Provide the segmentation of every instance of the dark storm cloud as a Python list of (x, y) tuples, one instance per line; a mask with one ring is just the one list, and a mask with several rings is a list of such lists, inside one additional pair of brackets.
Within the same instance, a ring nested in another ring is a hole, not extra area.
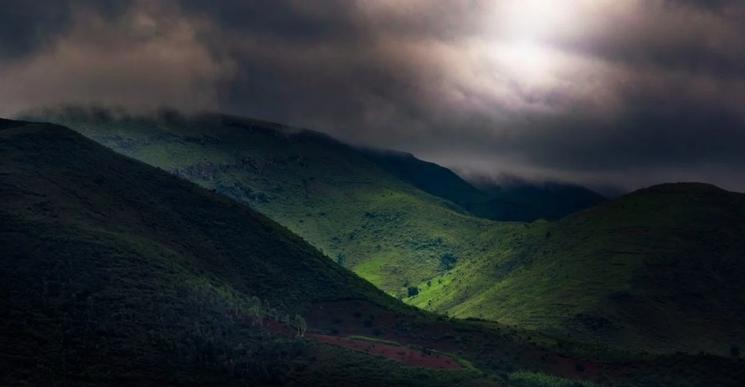
[(670, 70), (715, 73), (719, 76), (733, 75), (740, 76), (745, 70), (745, 45), (741, 42), (745, 27), (741, 21), (745, 15), (745, 3), (734, 1), (650, 1), (642, 6), (610, 12), (598, 19), (598, 24), (593, 33), (573, 37), (564, 43), (573, 48), (583, 50), (588, 54), (612, 61), (642, 66), (649, 65), (658, 65)]
[(32, 31), (45, 31), (0, 55), (0, 114), (7, 115), (28, 109), (57, 104), (94, 104), (119, 105), (138, 110), (150, 109), (162, 106), (176, 106), (186, 109), (216, 108), (221, 85), (232, 73), (233, 63), (207, 47), (202, 40), (202, 34), (211, 33), (211, 22), (183, 13), (177, 5), (165, 2), (134, 2), (74, 1), (68, 3), (50, 2), (50, 9), (40, 2), (18, 3), (23, 11), (6, 21), (12, 25), (6, 28), (13, 32), (1, 37), (5, 42), (18, 38), (15, 31), (24, 31), (25, 25), (36, 23), (47, 15), (57, 15), (49, 27), (32, 27)]
[(47, 2), (16, 0), (5, 0), (0, 3), (2, 7), (0, 14), (0, 53), (6, 60), (30, 54), (50, 43), (60, 34), (71, 26), (73, 10), (78, 7), (86, 7), (106, 15), (111, 16), (121, 11), (128, 5), (124, 2), (87, 0), (63, 1), (51, 1)]
[(745, 47), (744, 6), (738, 1), (601, 0), (409, 1), (221, 1), (175, 0), (158, 2), (140, 1), (6, 2), (8, 11), (0, 14), (0, 112), (8, 114), (40, 105), (72, 102), (117, 104), (140, 110), (166, 105), (184, 109), (218, 109), (323, 130), (349, 141), (406, 150), (478, 174), (516, 173), (530, 177), (572, 180), (597, 185), (616, 184), (631, 187), (670, 180), (705, 180), (745, 191), (741, 170), (745, 165)]

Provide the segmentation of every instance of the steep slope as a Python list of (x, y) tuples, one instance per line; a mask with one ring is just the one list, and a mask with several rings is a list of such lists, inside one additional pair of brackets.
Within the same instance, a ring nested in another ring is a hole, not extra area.
[(415, 313), (332, 262), (280, 226), (247, 208), (161, 171), (116, 154), (67, 129), (57, 126), (0, 121), (0, 344), (0, 385), (40, 385), (52, 382), (65, 385), (278, 384), (293, 382), (301, 385), (322, 384), (418, 384), (413, 376), (453, 383), (474, 378), (470, 370), (446, 373), (424, 369), (412, 372), (393, 362), (295, 338), (292, 330), (302, 325), (297, 315), (311, 316), (317, 305), (354, 299), (416, 322)]
[[(300, 239), (250, 209), (153, 168), (114, 153), (62, 127), (0, 120), (0, 335), (0, 385), (217, 385), (368, 386), (391, 385), (416, 386), (460, 385), (489, 386), (594, 385), (583, 380), (618, 386), (674, 384), (733, 386), (742, 378), (742, 362), (720, 358), (683, 356), (629, 358), (587, 350), (534, 334), (526, 342), (524, 334), (489, 323), (452, 321), (423, 314), (396, 301), (332, 263)], [(305, 338), (297, 338), (295, 331), (307, 326)]]
[(484, 193), (463, 179), (452, 171), (437, 164), (421, 160), (408, 153), (371, 149), (362, 149), (363, 153), (371, 160), (384, 170), (426, 192), (438, 197), (443, 198), (460, 205), (481, 201), (485, 199)]
[(555, 220), (570, 214), (593, 206), (605, 200), (603, 196), (581, 186), (551, 182), (531, 182), (520, 179), (513, 179), (499, 184), (489, 179), (475, 179), (473, 183), (465, 180), (450, 170), (439, 165), (421, 160), (408, 153), (374, 150), (363, 150), (367, 157), (384, 170), (426, 192), (453, 202), (474, 215), (494, 220), (507, 221), (533, 221), (539, 219)]
[[(421, 293), (409, 301), (460, 316), (474, 316), (604, 344), (627, 350), (709, 352), (726, 354), (745, 345), (745, 287), (741, 280), (745, 274), (745, 196), (702, 184), (668, 184), (645, 189), (554, 223), (539, 222), (527, 227), (521, 241), (499, 261), (482, 261), (457, 268), (453, 273), (432, 281), (433, 287), (422, 286)], [(458, 278), (470, 278), (468, 285), (458, 282)]]
[[(708, 224), (694, 215), (709, 209), (701, 202), (651, 196), (649, 207), (666, 209), (635, 212), (618, 203), (646, 196), (645, 191), (578, 213), (555, 223), (539, 221), (528, 224), (492, 222), (467, 216), (447, 202), (428, 194), (386, 172), (356, 150), (316, 133), (297, 131), (261, 122), (214, 115), (188, 119), (178, 116), (153, 119), (85, 115), (65, 116), (79, 131), (122, 152), (247, 203), (290, 228), (335, 259), (388, 292), (422, 308), (461, 317), (476, 317), (629, 350), (711, 352), (727, 355), (733, 347), (742, 347), (740, 328), (734, 323), (740, 315), (736, 300), (715, 291), (699, 291), (694, 305), (708, 303), (711, 324), (722, 328), (710, 333), (687, 303), (687, 290), (675, 282), (667, 289), (669, 301), (656, 305), (661, 289), (654, 288), (669, 259), (696, 251), (695, 263), (719, 254), (716, 240), (710, 240), (715, 233), (701, 228)], [(723, 293), (740, 297), (740, 290), (731, 292), (720, 273), (701, 275)], [(674, 248), (667, 248), (687, 226), (700, 233)], [(664, 228), (659, 218), (664, 211), (682, 214)], [(726, 210), (714, 211), (712, 230), (730, 227), (718, 218)], [(639, 318), (638, 313), (656, 308), (662, 312), (656, 319)], [(680, 322), (671, 328), (662, 321), (665, 315), (677, 315)], [(673, 275), (682, 276), (686, 268), (674, 266)], [(626, 296), (628, 289), (634, 289), (632, 301)], [(639, 226), (643, 234), (627, 232)], [(712, 198), (712, 208), (723, 204)], [(694, 333), (696, 341), (686, 336)]]
[(64, 124), (119, 152), (163, 169), (247, 204), (301, 236), (333, 259), (391, 294), (405, 296), (413, 285), (433, 277), (453, 267), (457, 262), (477, 257), (496, 249), (503, 230), (512, 229), (514, 225), (496, 223), (468, 215), (451, 202), (426, 193), (380, 168), (360, 151), (316, 132), (301, 131), (264, 122), (219, 115), (184, 117), (174, 114), (153, 118), (129, 117), (113, 117), (104, 112), (97, 115), (88, 111), (69, 110), (41, 115), (47, 120)]

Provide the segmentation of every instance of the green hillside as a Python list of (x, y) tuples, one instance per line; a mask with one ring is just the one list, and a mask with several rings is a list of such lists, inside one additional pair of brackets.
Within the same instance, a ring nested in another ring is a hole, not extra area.
[(702, 184), (668, 184), (641, 190), (554, 223), (540, 222), (526, 226), (520, 242), (499, 261), (485, 260), (464, 265), (422, 287), (420, 294), (408, 301), (463, 317), (474, 316), (590, 342), (598, 342), (622, 349), (656, 352), (686, 351), (691, 352), (703, 351), (724, 354), (745, 346), (745, 287), (742, 282), (745, 270), (745, 196)]
[(114, 153), (63, 127), (0, 120), (0, 305), (0, 385), (101, 385), (162, 386), (166, 385), (413, 386), (503, 386), (686, 385), (734, 386), (742, 377), (742, 361), (706, 356), (630, 356), (611, 353), (479, 321), (454, 321), (425, 314), (401, 304), (333, 263), (282, 227), (245, 207), (166, 173)]
[[(502, 223), (472, 217), (454, 203), (423, 192), (422, 188), (442, 196), (469, 191), (468, 185), (458, 183), (457, 177), (433, 165), (426, 181), (435, 181), (439, 175), (452, 183), (453, 191), (434, 191), (410, 176), (395, 174), (365, 153), (317, 133), (290, 129), (274, 124), (219, 115), (184, 117), (173, 114), (149, 119), (70, 110), (64, 115), (47, 115), (116, 150), (248, 204), (289, 228), (338, 262), (389, 293), (421, 308), (458, 317), (473, 317), (631, 351), (673, 352), (678, 350), (695, 353), (701, 350), (725, 355), (744, 346), (742, 330), (742, 289), (733, 273), (742, 273), (742, 264), (732, 257), (742, 254), (742, 212), (723, 197), (739, 203), (741, 196), (712, 189), (700, 191), (685, 185), (679, 190), (695, 192), (659, 195), (641, 191), (554, 222)], [(540, 189), (521, 186), (488, 190), (493, 196), (505, 191), (507, 196), (540, 197), (545, 190), (566, 191), (566, 187), (548, 185)], [(668, 316), (676, 316), (671, 325)]]
[(46, 379), (74, 385), (108, 381), (134, 385), (152, 384), (215, 383), (233, 380), (283, 381), (298, 361), (307, 360), (310, 349), (297, 340), (272, 338), (267, 330), (246, 322), (241, 316), (270, 315), (280, 319), (305, 313), (313, 303), (338, 299), (341, 294), (395, 307), (382, 292), (349, 274), (279, 226), (250, 210), (171, 176), (115, 154), (62, 127), (2, 121), (0, 135), (0, 257), (0, 365), (0, 385), (14, 385), (24, 380), (35, 386)]
[[(437, 324), (439, 334), (462, 340), (468, 336), (395, 300), (334, 263), (282, 227), (242, 205), (142, 163), (120, 156), (64, 127), (0, 120), (0, 296), (0, 385), (288, 385), (447, 385), (460, 384), (498, 386), (512, 367), (528, 361), (505, 357), (505, 351), (496, 351), (483, 373), (456, 355), (422, 348), (412, 340), (412, 326), (427, 338)], [(377, 334), (386, 337), (380, 341), (424, 359), (412, 365), (380, 350), (359, 349), (352, 337)], [(528, 344), (496, 332), (482, 331), (495, 346), (526, 349)], [(455, 368), (440, 370), (426, 362), (449, 364)], [(428, 345), (429, 349), (448, 344), (449, 339)], [(296, 335), (300, 328), (308, 329), (303, 338)]]
[(264, 122), (219, 115), (184, 117), (177, 114), (165, 114), (156, 118), (114, 117), (103, 111), (98, 114), (87, 111), (70, 109), (41, 115), (44, 119), (65, 125), (119, 152), (168, 171), (247, 204), (299, 235), (337, 262), (393, 295), (406, 296), (410, 287), (446, 271), (462, 261), (491, 254), (503, 242), (500, 237), (516, 226), (509, 224), (500, 224), (468, 215), (455, 204), (427, 193), (385, 171), (360, 151), (319, 133), (298, 130)]

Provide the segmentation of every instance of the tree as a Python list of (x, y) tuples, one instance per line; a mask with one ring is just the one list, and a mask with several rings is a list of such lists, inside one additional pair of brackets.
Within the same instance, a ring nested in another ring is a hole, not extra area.
[(262, 326), (265, 315), (261, 300), (257, 297), (251, 297), (251, 305), (248, 310), (249, 314), (254, 318), (254, 324), (259, 324), (257, 325)]
[(304, 335), (307, 330), (307, 324), (304, 318), (297, 314), (295, 315), (294, 315), (291, 322), (291, 326), (295, 328), (297, 331), (297, 336), (300, 337), (304, 337)]
[(440, 258), (440, 268), (443, 270), (449, 270), (453, 268), (457, 262), (458, 261), (458, 257), (452, 253), (448, 252), (443, 254)]

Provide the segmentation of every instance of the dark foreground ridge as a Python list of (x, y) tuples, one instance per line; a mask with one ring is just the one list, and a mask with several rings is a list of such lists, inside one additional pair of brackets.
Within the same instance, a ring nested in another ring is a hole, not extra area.
[(611, 353), (479, 321), (458, 321), (425, 314), (399, 303), (334, 263), (287, 230), (249, 208), (159, 170), (117, 154), (63, 127), (41, 124), (12, 124), (3, 120), (0, 143), (0, 385), (335, 385), (514, 385), (572, 385), (687, 385), (733, 386), (742, 380), (743, 361), (713, 356), (658, 356)]

